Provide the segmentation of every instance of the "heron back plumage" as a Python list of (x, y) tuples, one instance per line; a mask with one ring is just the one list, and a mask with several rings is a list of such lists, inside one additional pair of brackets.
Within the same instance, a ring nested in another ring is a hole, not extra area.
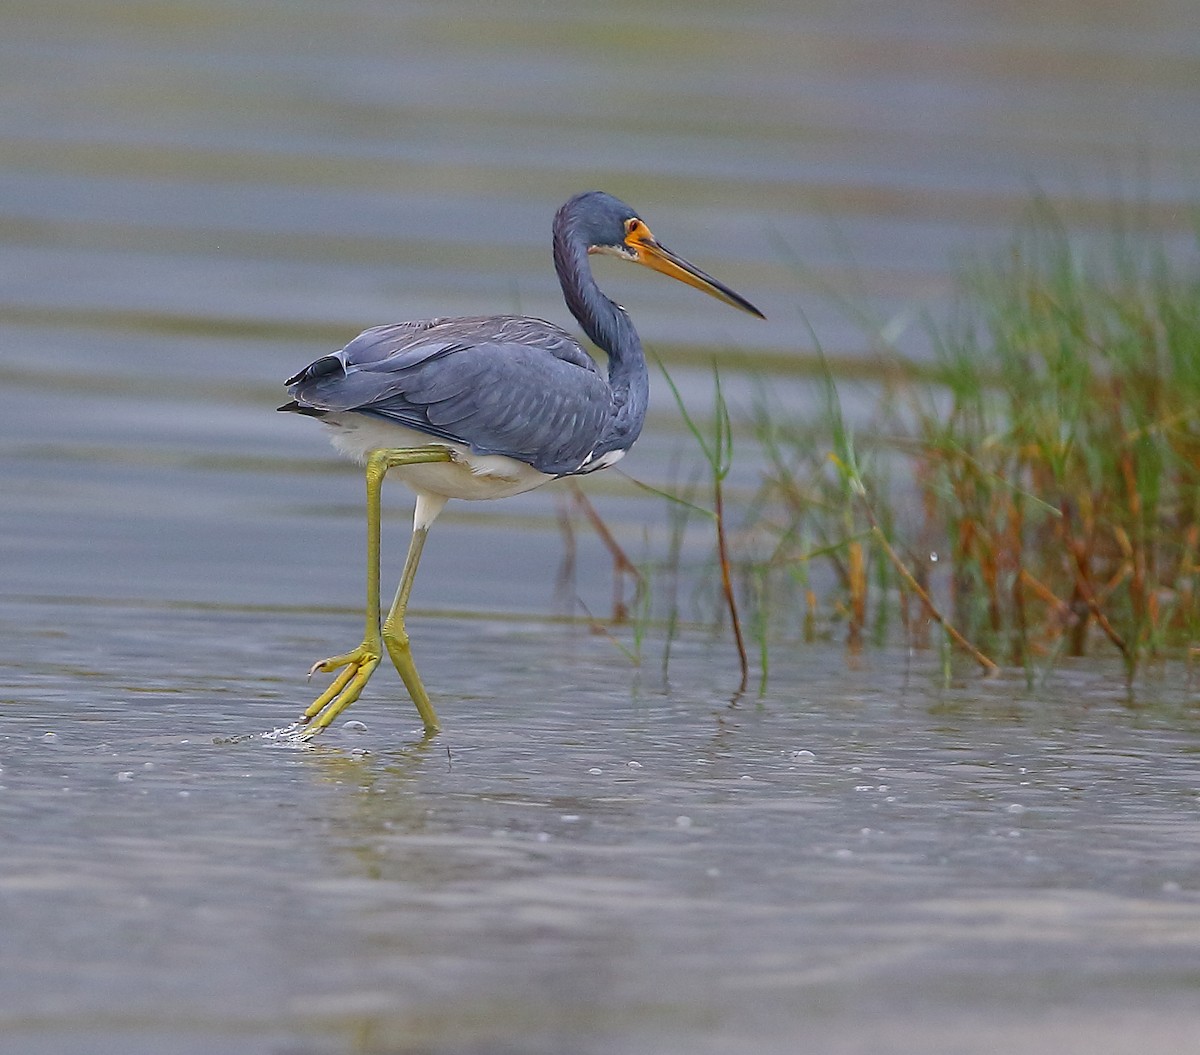
[(363, 332), (340, 351), (314, 361), (286, 382), (295, 402), (279, 409), (320, 416), (350, 412), (372, 416), (467, 448), (479, 455), (504, 455), (552, 476), (584, 470), (612, 413), (612, 392), (592, 359), (565, 330), (540, 320), (515, 315), (426, 320), (376, 327)]

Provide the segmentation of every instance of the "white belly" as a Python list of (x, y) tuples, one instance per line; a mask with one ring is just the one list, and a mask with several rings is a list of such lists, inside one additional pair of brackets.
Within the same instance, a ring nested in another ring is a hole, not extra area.
[(338, 451), (363, 464), (371, 450), (427, 446), (442, 446), (454, 452), (456, 460), (396, 467), (388, 473), (398, 477), (418, 494), (469, 500), (487, 500), (507, 497), (531, 490), (555, 478), (517, 460), (501, 455), (477, 455), (464, 446), (439, 439), (420, 432), (363, 415), (350, 413), (343, 415), (329, 414), (320, 420), (329, 430), (330, 439)]

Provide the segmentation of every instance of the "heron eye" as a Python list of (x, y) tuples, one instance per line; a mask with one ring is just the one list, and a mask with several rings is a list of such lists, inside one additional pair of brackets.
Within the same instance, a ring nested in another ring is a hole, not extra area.
[(627, 237), (640, 231), (642, 227), (642, 224), (640, 220), (636, 218), (631, 218), (625, 223)]

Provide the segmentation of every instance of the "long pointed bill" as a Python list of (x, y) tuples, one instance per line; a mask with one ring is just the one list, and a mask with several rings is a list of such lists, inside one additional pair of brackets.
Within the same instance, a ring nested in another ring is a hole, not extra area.
[(658, 242), (643, 224), (637, 223), (626, 236), (625, 245), (632, 255), (626, 258), (698, 289), (734, 307), (760, 318), (765, 318), (762, 312), (741, 295), (708, 275)]

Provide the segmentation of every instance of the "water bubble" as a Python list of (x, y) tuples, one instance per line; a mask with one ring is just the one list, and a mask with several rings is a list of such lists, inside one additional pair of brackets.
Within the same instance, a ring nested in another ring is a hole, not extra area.
[(125, 782), (132, 781), (134, 776), (134, 771), (121, 771), (116, 774), (116, 779), (121, 782)]
[(627, 767), (631, 769), (637, 769), (644, 768), (640, 762), (630, 760), (626, 763)]
[(155, 768), (156, 764), (152, 761), (148, 761), (143, 763), (143, 768), (148, 770)]
[(349, 719), (342, 724), (342, 730), (346, 732), (362, 733), (367, 731), (367, 727), (365, 723), (355, 719)]
[(1026, 812), (1026, 807), (1019, 803), (1013, 803), (1006, 807), (1006, 812), (1013, 814), (1021, 814)]
[(803, 749), (792, 751), (790, 755), (791, 761), (798, 762), (810, 762), (815, 760), (815, 754), (811, 750)]
[(588, 770), (588, 774), (595, 775), (599, 775), (604, 771), (599, 767), (593, 767)]
[(57, 743), (60, 739), (57, 733), (51, 731), (44, 733), (40, 738), (40, 742), (49, 744), (52, 743)]

